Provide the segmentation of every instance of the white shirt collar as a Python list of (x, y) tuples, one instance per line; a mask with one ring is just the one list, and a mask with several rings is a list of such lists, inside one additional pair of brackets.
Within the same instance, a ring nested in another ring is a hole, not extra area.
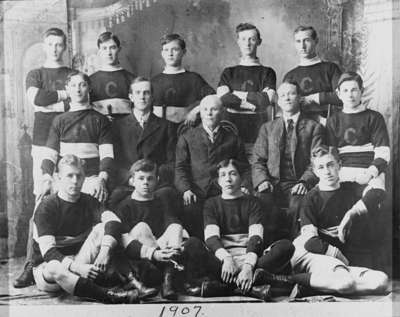
[(140, 112), (137, 109), (133, 108), (133, 113), (136, 119), (139, 123), (143, 122), (147, 122), (150, 115), (151, 111), (149, 111), (145, 114), (144, 115)]
[(300, 111), (295, 114), (290, 116), (286, 115), (288, 114), (283, 113), (283, 116), (282, 116), (284, 120), (285, 126), (287, 125), (287, 121), (290, 119), (293, 120), (293, 125), (296, 126), (298, 120), (300, 115)]
[(215, 136), (218, 131), (220, 127), (219, 125), (213, 130), (211, 131), (206, 125), (202, 124), (203, 126), (203, 128), (206, 132), (208, 136), (208, 137), (213, 144)]
[(244, 66), (261, 66), (261, 64), (258, 57), (254, 58), (241, 58), (239, 65)]
[(116, 64), (118, 65), (102, 65), (99, 67), (99, 71), (107, 71), (109, 72), (114, 71), (118, 71), (124, 69), (119, 65), (121, 64)]
[(355, 108), (350, 109), (343, 107), (343, 113), (351, 114), (355, 113), (359, 113), (364, 111), (368, 108), (365, 107), (367, 106), (362, 103), (360, 103), (360, 105)]
[(53, 69), (64, 67), (65, 65), (61, 62), (50, 61), (46, 61), (43, 65), (44, 68), (55, 68)]
[(90, 103), (80, 104), (75, 103), (77, 104), (75, 104), (71, 102), (70, 105), (69, 113), (70, 112), (71, 112), (90, 109), (92, 108), (92, 105)]
[(299, 66), (309, 66), (317, 64), (322, 62), (321, 58), (317, 55), (316, 56), (310, 59), (300, 59), (300, 61)]
[(166, 66), (163, 71), (164, 74), (177, 74), (186, 72), (186, 70), (182, 67), (178, 68), (174, 68)]

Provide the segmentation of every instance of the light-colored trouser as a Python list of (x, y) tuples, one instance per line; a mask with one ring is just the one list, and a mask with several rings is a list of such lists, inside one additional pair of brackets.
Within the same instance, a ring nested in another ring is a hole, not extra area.
[[(71, 257), (75, 262), (85, 264), (90, 264), (94, 262), (100, 250), (102, 239), (104, 235), (104, 224), (100, 223), (93, 227), (93, 228), (89, 235), (86, 239), (82, 246), (77, 255)], [(38, 289), (43, 291), (50, 292), (56, 292), (62, 289), (57, 283), (53, 282), (45, 281), (43, 273), (47, 264), (45, 261), (38, 266), (33, 268), (33, 275)]]
[[(356, 179), (358, 175), (364, 173), (365, 169), (366, 168), (348, 167), (342, 167), (339, 171), (339, 176), (340, 182), (356, 182)], [(380, 189), (385, 190), (385, 173), (380, 173), (378, 176), (370, 180), (367, 185), (363, 192), (364, 197), (365, 193), (371, 189)]]
[(33, 183), (33, 193), (36, 197), (37, 196), (41, 193), (42, 171), (41, 166), (44, 156), (45, 151), (42, 150), (46, 147), (42, 146), (32, 145), (31, 155), (32, 157), (33, 163), (32, 167)]
[(295, 273), (325, 274), (335, 272), (337, 268), (341, 267), (345, 269), (355, 278), (359, 277), (365, 272), (370, 270), (370, 269), (363, 267), (348, 266), (337, 258), (331, 256), (319, 254), (311, 253), (304, 249), (304, 237), (300, 236), (293, 241), (293, 245), (295, 246), (295, 251), (291, 259), (291, 264), (293, 269)]
[[(122, 235), (122, 244), (125, 248), (131, 241), (136, 240), (146, 246), (154, 248), (160, 247), (162, 249), (169, 247), (176, 247), (175, 243), (173, 243), (177, 240), (176, 233), (176, 224), (172, 224), (168, 226), (162, 235), (157, 239), (154, 235), (150, 227), (146, 222), (140, 222), (134, 226), (128, 234)], [(183, 232), (183, 239), (187, 239), (189, 236), (185, 229)]]
[[(34, 185), (33, 192), (36, 197), (42, 192), (41, 188), (42, 184), (42, 172), (41, 165), (44, 158), (45, 158), (43, 149), (46, 147), (40, 146), (32, 145), (32, 149), (31, 153), (33, 162), (33, 167), (32, 171), (33, 175), (33, 187)], [(86, 177), (84, 182), (82, 186), (81, 192), (86, 193), (90, 193), (93, 185), (93, 181), (98, 177), (95, 175), (91, 175), (93, 176)], [(56, 192), (58, 185), (57, 186), (58, 180), (57, 173), (54, 173), (53, 178), (53, 191)]]

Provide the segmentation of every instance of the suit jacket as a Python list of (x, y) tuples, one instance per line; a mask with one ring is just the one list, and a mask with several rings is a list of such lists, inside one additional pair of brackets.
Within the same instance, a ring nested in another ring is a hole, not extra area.
[(243, 165), (244, 175), (243, 179), (249, 178), (245, 173), (250, 171), (250, 166), (245, 154), (244, 146), (237, 135), (227, 127), (221, 126), (220, 127), (213, 144), (209, 139), (207, 134), (201, 123), (196, 127), (188, 130), (179, 137), (176, 149), (175, 178), (175, 184), (177, 189), (182, 193), (188, 190), (192, 190), (197, 195), (205, 199), (211, 186), (215, 185), (216, 173), (216, 167), (219, 162), (225, 159), (233, 158), (239, 161)]
[[(253, 161), (255, 162), (252, 167), (252, 176), (254, 188), (257, 188), (263, 181), (269, 181), (273, 184), (279, 183), (280, 177), (281, 150), (284, 143), (283, 139), (285, 126), (284, 120), (282, 117), (263, 124), (261, 128), (253, 150)], [(325, 134), (324, 127), (320, 124), (311, 119), (306, 118), (300, 114), (296, 127), (296, 133), (293, 133), (292, 138), (291, 156), (295, 174), (299, 181), (304, 182), (307, 188), (311, 188), (317, 183), (318, 179), (312, 171), (312, 167), (310, 162), (312, 150), (316, 147), (325, 144)]]
[(173, 170), (175, 158), (176, 136), (176, 129), (174, 124), (151, 113), (143, 129), (141, 127), (135, 116), (132, 114), (127, 115), (115, 120), (113, 123), (115, 158), (116, 164), (119, 174), (126, 173), (134, 162), (142, 158), (150, 159), (158, 165), (160, 169), (169, 169)]

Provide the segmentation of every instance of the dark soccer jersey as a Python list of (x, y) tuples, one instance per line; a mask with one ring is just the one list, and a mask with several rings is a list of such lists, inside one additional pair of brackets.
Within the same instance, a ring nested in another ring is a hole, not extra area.
[[(300, 220), (301, 226), (309, 225), (313, 225), (318, 228), (320, 237), (327, 242), (342, 249), (343, 245), (336, 236), (329, 235), (323, 230), (339, 225), (345, 214), (359, 199), (358, 188), (351, 183), (342, 183), (339, 189), (331, 191), (321, 191), (318, 186), (315, 187), (306, 194), (302, 202), (300, 213)], [(365, 217), (358, 217), (353, 220), (350, 232), (350, 236), (346, 241), (346, 245), (357, 244), (368, 239), (368, 232)]]
[(368, 109), (364, 111), (356, 113), (350, 113), (338, 112), (334, 114), (328, 119), (327, 124), (328, 145), (337, 147), (339, 151), (342, 162), (342, 166), (349, 167), (358, 167), (367, 168), (372, 164), (376, 166), (379, 172), (384, 171), (388, 162), (380, 158), (374, 159), (375, 154), (374, 149), (378, 147), (389, 147), (389, 140), (387, 128), (383, 117), (380, 113), (373, 110)]
[[(276, 74), (273, 69), (262, 65), (250, 66), (237, 65), (232, 67), (225, 68), (221, 76), (218, 86), (227, 86), (231, 92), (222, 97), (223, 104), (230, 112), (234, 111), (239, 113), (228, 113), (228, 120), (232, 121), (237, 127), (239, 131), (239, 135), (245, 143), (255, 143), (260, 126), (268, 119), (267, 111), (267, 107), (270, 103), (267, 93), (262, 91), (266, 88), (276, 89)], [(235, 91), (248, 92), (246, 100), (250, 103), (257, 107), (255, 112), (244, 110), (240, 108), (241, 100), (232, 94)]]
[(135, 77), (135, 75), (123, 69), (112, 71), (98, 71), (90, 76), (90, 83), (91, 87), (90, 100), (94, 105), (96, 110), (105, 115), (109, 114), (110, 109), (113, 114), (124, 114), (131, 112), (131, 103), (128, 96), (130, 84)]
[(336, 64), (331, 62), (322, 61), (322, 62), (307, 66), (298, 66), (287, 73), (284, 77), (283, 81), (294, 81), (300, 86), (300, 94), (303, 96), (319, 93), (320, 99), (320, 104), (309, 108), (310, 112), (318, 112), (318, 109), (322, 109), (320, 111), (326, 112), (327, 107), (323, 105), (331, 104), (341, 106), (341, 102), (335, 92), (338, 80), (342, 72)]
[(57, 90), (65, 90), (65, 84), (67, 76), (72, 71), (69, 67), (52, 68), (48, 68), (40, 67), (42, 68), (35, 69), (29, 72), (26, 78), (26, 89), (34, 87), (39, 89), (34, 101), (35, 104), (34, 109), (35, 113), (34, 117), (33, 138), (33, 145), (44, 146), (46, 143), (51, 124), (56, 115), (65, 111), (68, 109), (68, 104), (62, 101), (57, 103), (58, 97)]
[(216, 196), (208, 199), (205, 204), (203, 209), (204, 223), (204, 228), (208, 225), (217, 225), (220, 229), (221, 236), (231, 234), (248, 234), (249, 226), (255, 224), (261, 224), (262, 214), (258, 199), (252, 196), (245, 195), (235, 199), (224, 199), (220, 196)]
[(40, 253), (39, 246), (36, 240), (41, 237), (46, 236), (53, 236), (60, 240), (66, 237), (73, 238), (80, 236), (81, 238), (75, 241), (69, 240), (73, 243), (69, 243), (64, 239), (64, 246), (59, 245), (56, 252), (52, 252), (54, 257), (60, 259), (60, 252), (63, 256), (68, 255), (76, 254), (79, 250), (85, 238), (95, 224), (99, 223), (101, 214), (100, 207), (100, 203), (94, 198), (82, 192), (79, 200), (73, 203), (63, 200), (56, 194), (51, 195), (43, 200), (39, 205), (34, 215), (34, 224), (35, 230), (34, 239), (34, 257), (36, 266), (44, 259)]
[[(73, 154), (85, 160), (85, 176), (97, 175), (101, 171), (110, 171), (113, 159), (112, 144), (112, 137), (109, 120), (101, 114), (91, 109), (68, 112), (60, 115), (53, 121), (46, 147), (56, 152), (62, 157), (67, 154)], [(54, 161), (46, 158), (42, 163), (42, 167), (43, 173), (52, 175), (55, 163)], [(103, 148), (102, 145), (106, 145), (106, 153), (102, 153)]]
[(276, 89), (276, 76), (275, 71), (271, 68), (262, 65), (250, 66), (236, 65), (238, 66), (229, 67), (224, 69), (220, 79), (218, 86), (228, 86), (231, 91), (258, 92), (262, 92), (266, 88)]
[(153, 87), (153, 94), (154, 106), (163, 106), (186, 107), (200, 100), (207, 95), (214, 94), (215, 90), (198, 74), (194, 72), (186, 71), (185, 72), (174, 74), (169, 74), (161, 73), (153, 77), (151, 80)]
[[(153, 200), (147, 201), (140, 201), (133, 199), (124, 199), (116, 208), (115, 213), (120, 219), (122, 224), (121, 233), (127, 233), (140, 222), (148, 224), (152, 231), (153, 235), (157, 238), (159, 238), (170, 224), (176, 223), (180, 224), (180, 222), (176, 216), (172, 206), (173, 205), (163, 204), (160, 198), (154, 198)], [(110, 232), (110, 234), (115, 236), (114, 232)]]

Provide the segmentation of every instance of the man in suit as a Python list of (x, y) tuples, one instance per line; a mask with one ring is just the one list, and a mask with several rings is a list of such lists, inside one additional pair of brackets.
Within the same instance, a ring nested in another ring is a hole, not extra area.
[[(220, 190), (216, 182), (216, 167), (219, 162), (223, 160), (232, 158), (238, 160), (244, 167), (244, 171), (249, 170), (249, 164), (245, 154), (244, 146), (238, 136), (234, 126), (230, 122), (227, 126), (221, 122), (223, 107), (222, 103), (219, 97), (215, 95), (210, 95), (203, 98), (200, 104), (200, 108), (201, 124), (194, 128), (190, 128), (179, 137), (176, 150), (175, 181), (176, 188), (183, 195), (184, 209), (183, 219), (184, 225), (191, 235), (203, 238), (203, 219), (202, 210), (205, 199), (219, 194)], [(245, 186), (245, 182), (241, 185)]]
[(316, 184), (317, 179), (312, 171), (310, 161), (311, 152), (314, 147), (321, 145), (324, 141), (324, 129), (320, 124), (311, 119), (304, 117), (300, 110), (299, 98), (300, 100), (299, 87), (296, 82), (283, 82), (278, 90), (278, 103), (282, 110), (282, 116), (272, 121), (265, 123), (260, 129), (253, 153), (254, 164), (252, 167), (253, 185), (263, 203), (264, 209), (275, 205), (279, 207), (288, 207), (286, 216), (276, 210), (269, 216), (265, 215), (266, 226), (276, 233), (283, 224), (289, 232), (289, 236), (294, 237), (298, 230), (298, 222), (299, 206), (303, 196)]
[(117, 126), (113, 127), (114, 134), (115, 156), (116, 163), (115, 182), (118, 187), (114, 192), (110, 200), (111, 207), (124, 196), (124, 190), (121, 186), (127, 185), (131, 165), (139, 159), (148, 159), (156, 163), (159, 169), (160, 181), (159, 187), (173, 183), (173, 174), (175, 157), (176, 133), (173, 123), (164, 119), (158, 117), (152, 113), (152, 86), (148, 79), (141, 77), (137, 77), (131, 82), (130, 87), (129, 97), (133, 104), (131, 113), (121, 119)]

